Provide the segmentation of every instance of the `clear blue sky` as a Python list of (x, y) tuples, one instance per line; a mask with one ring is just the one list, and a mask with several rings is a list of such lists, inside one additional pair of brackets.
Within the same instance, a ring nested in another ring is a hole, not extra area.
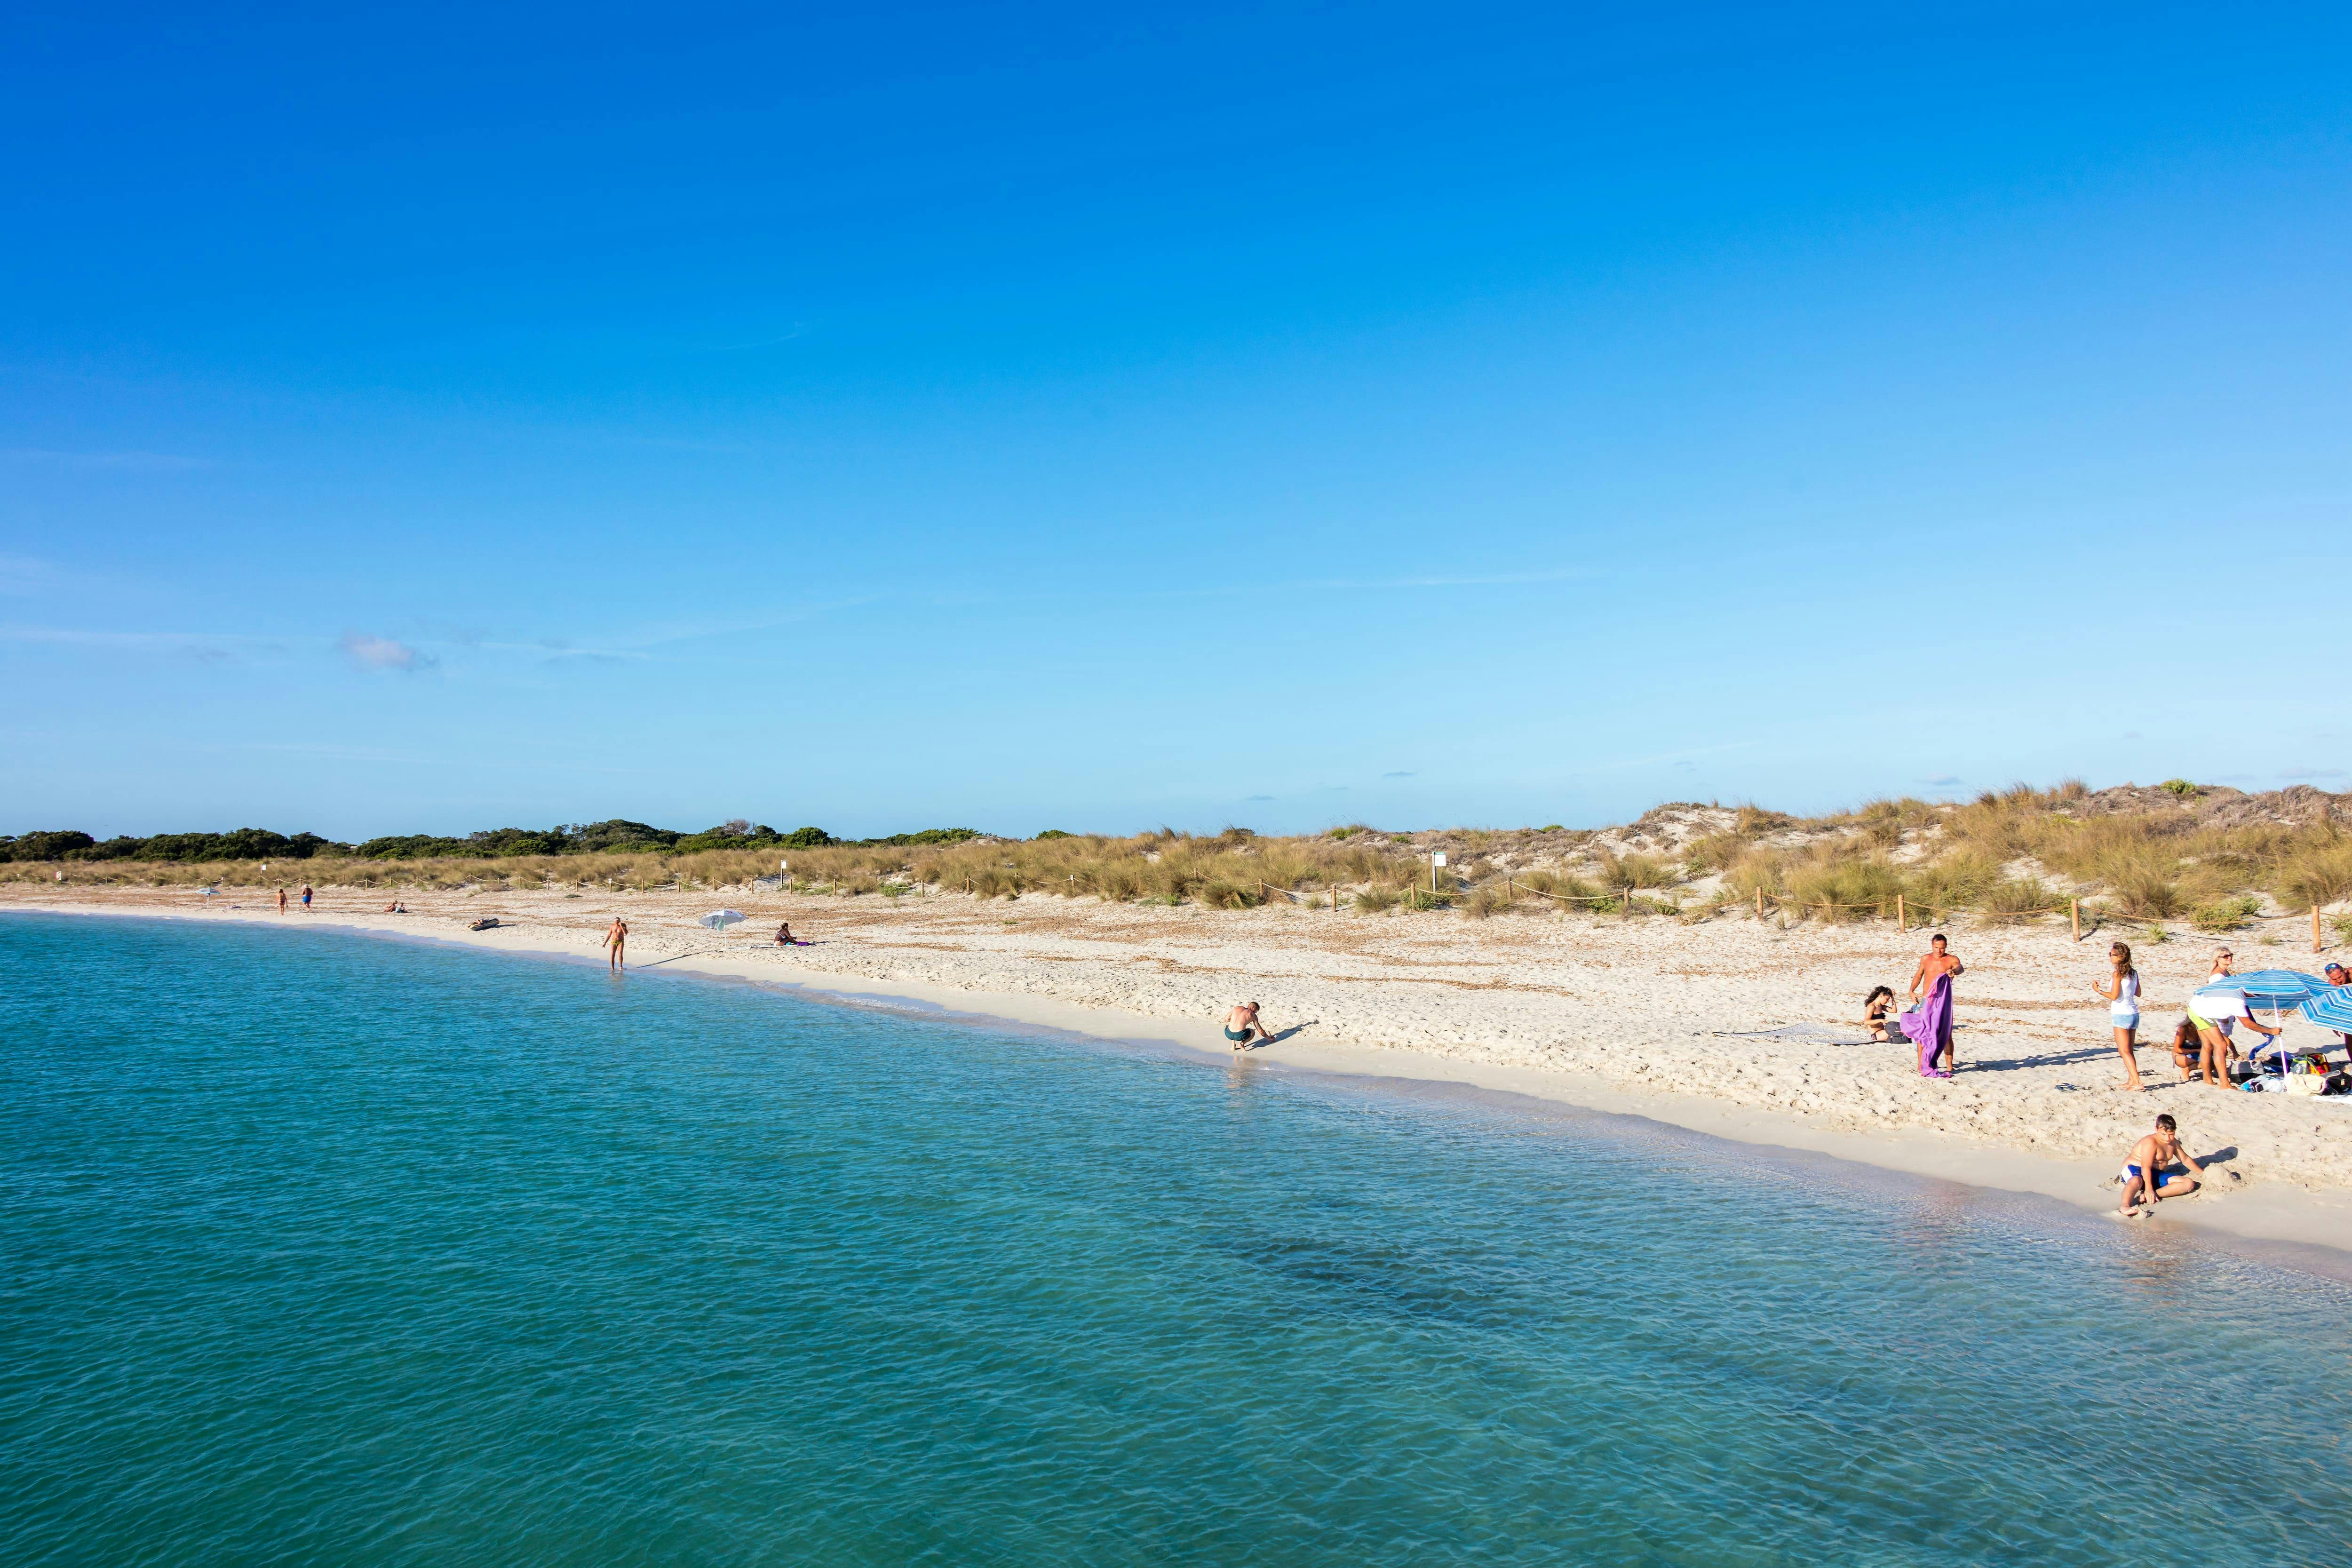
[(273, 827), (347, 837), (625, 816), (692, 828), (732, 816), (862, 835), (949, 823), (999, 829), (1596, 823), (1682, 796), (1827, 808), (1883, 792), (1960, 793), (2020, 778), (2346, 784), (2344, 593), (2352, 485), (2352, 18), (2341, 6), (1391, 7), (757, 8), (570, 6), (250, 12), (15, 7), (0, 32), (0, 831)]

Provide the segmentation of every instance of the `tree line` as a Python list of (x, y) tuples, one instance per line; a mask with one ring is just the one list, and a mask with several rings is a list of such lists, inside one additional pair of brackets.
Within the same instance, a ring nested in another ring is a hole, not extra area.
[(934, 828), (875, 839), (843, 840), (814, 826), (784, 832), (739, 818), (693, 834), (624, 819), (562, 825), (543, 830), (512, 827), (479, 831), (459, 837), (417, 834), (383, 836), (351, 845), (306, 832), (288, 835), (260, 828), (164, 834), (149, 837), (118, 836), (102, 841), (81, 830), (42, 830), (0, 838), (0, 861), (150, 861), (299, 860), (334, 857), (377, 859), (473, 858), (597, 854), (689, 853), (710, 849), (801, 848), (838, 846), (874, 847), (950, 844), (983, 836), (971, 828)]

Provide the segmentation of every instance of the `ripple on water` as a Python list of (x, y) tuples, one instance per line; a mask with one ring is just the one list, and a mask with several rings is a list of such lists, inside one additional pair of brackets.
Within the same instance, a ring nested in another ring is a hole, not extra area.
[[(2341, 1323), (2352, 1291), (2222, 1249), (2011, 1208), (1929, 1183), (1861, 1182), (1626, 1122), (1222, 1068), (711, 984), (296, 931), (14, 917), (0, 922), (8, 1113), (1, 1128), (0, 1539), (11, 1562), (583, 1562), (1916, 1563), (2343, 1560), (2352, 1534), (2341, 1435), (2347, 1351), (2282, 1325)], [(2301, 1455), (2290, 1478), (2211, 1457)]]

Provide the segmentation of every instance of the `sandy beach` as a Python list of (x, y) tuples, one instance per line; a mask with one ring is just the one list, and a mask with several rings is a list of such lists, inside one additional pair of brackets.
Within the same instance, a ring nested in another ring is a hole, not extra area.
[[(632, 968), (698, 971), (853, 997), (904, 1001), (1105, 1037), (1156, 1039), (1230, 1058), (1218, 1022), (1234, 1000), (1258, 999), (1281, 1038), (1249, 1059), (1295, 1068), (1456, 1082), (1637, 1115), (1727, 1138), (1809, 1150), (1902, 1171), (2111, 1209), (2115, 1168), (2159, 1110), (2173, 1113), (2192, 1152), (2213, 1163), (2207, 1194), (2163, 1206), (2163, 1220), (2352, 1250), (2352, 1102), (2227, 1093), (2178, 1081), (2161, 1045), (2141, 1052), (2147, 1093), (2124, 1093), (2102, 1006), (2089, 992), (2104, 961), (2104, 937), (2074, 944), (2063, 926), (1953, 930), (1968, 972), (1958, 988), (1960, 1074), (1949, 1082), (1921, 1079), (1907, 1045), (1843, 1045), (1719, 1034), (1853, 1019), (1869, 985), (1904, 985), (1927, 935), (1878, 925), (1824, 926), (1720, 918), (1697, 924), (1565, 916), (1363, 915), (1279, 907), (1238, 911), (1108, 904), (1048, 897), (988, 901), (950, 894), (898, 899), (691, 893), (403, 893), (409, 914), (385, 915), (383, 892), (327, 889), (313, 912), (281, 915), (253, 897), (61, 888), (53, 895), (13, 889), (5, 908), (349, 928), (519, 952), (593, 959), (612, 913), (628, 919)], [(2147, 994), (2143, 1035), (2168, 1038), (2183, 997), (2204, 976), (2213, 942), (2178, 938), (2137, 950)], [(2244, 941), (2240, 966), (2309, 966), (2310, 953)], [(751, 917), (722, 937), (693, 922), (723, 901)], [(769, 941), (782, 918), (814, 945), (780, 950)], [(466, 925), (488, 916), (502, 923), (478, 934)]]

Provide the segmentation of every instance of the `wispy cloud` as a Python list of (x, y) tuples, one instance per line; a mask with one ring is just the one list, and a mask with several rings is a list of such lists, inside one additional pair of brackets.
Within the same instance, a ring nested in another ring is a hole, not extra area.
[(396, 639), (373, 636), (354, 631), (346, 631), (338, 645), (346, 657), (362, 668), (415, 673), (437, 668), (437, 660)]
[(2315, 768), (2305, 766), (2294, 766), (2281, 770), (2278, 777), (2288, 780), (2335, 779), (2347, 777), (2347, 770), (2340, 768)]
[(1246, 797), (1248, 803), (1263, 803), (1275, 801), (1276, 797), (1270, 795), (1255, 795)]
[(1920, 782), (1934, 786), (1951, 786), (1959, 784), (1962, 781), (1958, 776), (1947, 774), (1930, 775)]
[(1381, 776), (1384, 779), (1401, 779), (1417, 776), (1416, 771), (1399, 771), (1385, 773)]

